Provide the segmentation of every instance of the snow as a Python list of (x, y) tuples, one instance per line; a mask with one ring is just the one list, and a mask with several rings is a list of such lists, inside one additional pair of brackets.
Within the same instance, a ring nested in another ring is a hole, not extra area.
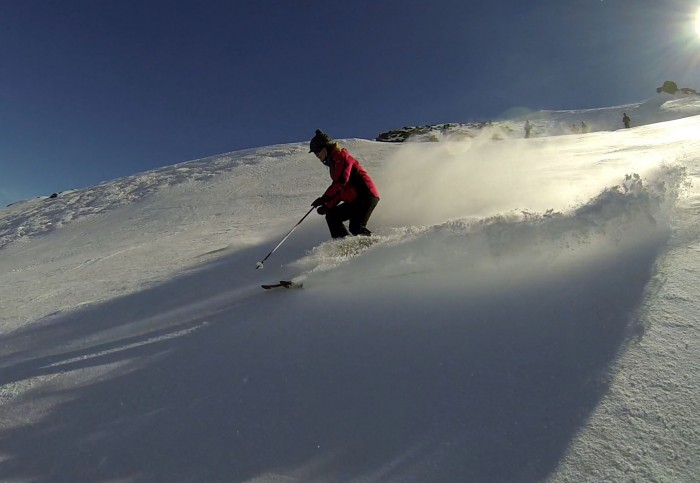
[[(700, 257), (700, 104), (695, 97), (660, 95), (641, 104), (593, 110), (533, 112), (536, 138), (495, 140), (489, 135), (431, 143), (388, 144), (358, 139), (341, 140), (373, 176), (383, 197), (369, 225), (375, 237), (331, 242), (322, 217), (312, 213), (258, 271), (256, 265), (307, 211), (310, 203), (328, 185), (328, 174), (302, 142), (235, 152), (171, 166), (86, 188), (17, 203), (0, 210), (0, 285), (3, 291), (0, 324), (0, 481), (52, 481), (169, 482), (294, 481), (697, 481), (700, 477), (699, 275)], [(597, 127), (593, 133), (544, 136), (547, 127), (582, 121)], [(284, 279), (303, 281), (304, 289), (264, 291), (258, 285)], [(603, 123), (618, 127), (623, 109), (633, 117), (632, 130), (602, 130)]]

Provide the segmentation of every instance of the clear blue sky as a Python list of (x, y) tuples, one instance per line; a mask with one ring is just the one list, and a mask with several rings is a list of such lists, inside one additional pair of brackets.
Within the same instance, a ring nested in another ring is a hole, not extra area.
[(675, 80), (680, 86), (700, 89), (700, 44), (694, 34), (692, 18), (700, 2), (673, 0), (564, 0), (471, 2), (463, 0), (400, 1), (186, 0), (0, 0), (0, 203), (89, 185), (161, 166), (245, 148), (308, 140), (319, 127), (335, 137), (373, 138), (381, 132), (409, 125), (496, 119), (512, 108), (563, 109), (603, 107), (640, 101), (652, 96), (664, 80)]

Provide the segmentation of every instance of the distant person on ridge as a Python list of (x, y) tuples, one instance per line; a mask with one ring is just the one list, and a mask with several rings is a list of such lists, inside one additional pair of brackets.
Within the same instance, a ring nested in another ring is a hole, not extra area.
[(630, 118), (627, 114), (628, 113), (623, 113), (623, 123), (625, 128), (630, 128), (631, 119)]
[[(320, 130), (316, 130), (315, 135), (310, 142), (310, 151), (329, 169), (332, 182), (323, 195), (312, 202), (312, 206), (317, 208), (318, 213), (325, 216), (332, 238), (343, 238), (350, 234), (355, 235), (368, 236), (372, 233), (367, 229), (366, 225), (379, 200), (378, 192), (371, 178), (367, 172), (357, 160), (351, 156), (346, 148), (342, 148), (331, 137)], [(343, 223), (349, 219), (349, 232)]]
[(524, 126), (525, 134), (525, 138), (529, 138), (532, 127), (532, 126), (529, 120), (526, 120), (526, 122)]

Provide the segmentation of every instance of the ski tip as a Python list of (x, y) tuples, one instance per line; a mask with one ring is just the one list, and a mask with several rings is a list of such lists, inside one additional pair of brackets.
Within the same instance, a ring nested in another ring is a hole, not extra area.
[(267, 290), (277, 288), (302, 288), (304, 283), (291, 281), (282, 280), (275, 284), (265, 284), (261, 285), (262, 288)]

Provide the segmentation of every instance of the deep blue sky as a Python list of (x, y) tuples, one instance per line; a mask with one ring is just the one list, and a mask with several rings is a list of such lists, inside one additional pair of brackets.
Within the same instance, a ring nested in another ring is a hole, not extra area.
[(463, 0), (348, 1), (264, 0), (237, 1), (181, 0), (0, 0), (0, 203), (82, 187), (161, 166), (245, 148), (308, 140), (319, 127), (335, 137), (373, 138), (381, 132), (408, 125), (495, 119), (513, 108), (564, 109), (603, 107), (645, 100), (668, 78), (681, 86), (700, 89), (700, 45), (693, 33), (692, 18), (699, 2), (676, 0), (564, 0), (470, 2)]

